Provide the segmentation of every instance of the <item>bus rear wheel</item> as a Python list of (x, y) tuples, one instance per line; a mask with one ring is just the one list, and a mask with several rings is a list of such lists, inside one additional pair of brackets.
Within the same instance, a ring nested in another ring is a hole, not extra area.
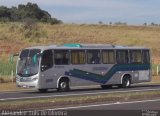
[(68, 79), (61, 79), (58, 86), (58, 91), (69, 91), (70, 90), (69, 81)]
[(121, 83), (120, 87), (125, 88), (129, 88), (131, 85), (131, 80), (129, 76), (125, 76), (122, 80), (122, 85)]

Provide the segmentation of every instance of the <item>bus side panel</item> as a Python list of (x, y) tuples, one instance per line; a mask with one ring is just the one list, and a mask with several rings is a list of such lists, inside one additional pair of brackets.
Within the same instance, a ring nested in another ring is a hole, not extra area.
[[(112, 85), (116, 84), (120, 84), (122, 83), (122, 79), (125, 74), (127, 74), (131, 75), (131, 79), (132, 83), (137, 83), (149, 81), (151, 80), (150, 71), (150, 70), (132, 71), (118, 71), (113, 74), (114, 75), (108, 76), (104, 74), (107, 74), (109, 70), (110, 71), (113, 66), (114, 65), (104, 65), (101, 64), (97, 65), (80, 65), (74, 66), (76, 65), (59, 66), (55, 66), (51, 69), (47, 70), (47, 71), (40, 74), (40, 77), (39, 88), (57, 88), (58, 80), (62, 77), (68, 77), (70, 81), (70, 86), (79, 86), (98, 85), (104, 85), (104, 84), (108, 85), (112, 84)], [(109, 69), (107, 70), (102, 70), (104, 69)], [(46, 75), (48, 76), (45, 76)]]
[(73, 77), (70, 77), (70, 83), (71, 81), (70, 86), (86, 86), (99, 85), (99, 83), (87, 80), (77, 78)]
[(151, 77), (150, 70), (145, 70), (143, 71), (139, 71), (139, 82), (147, 82), (151, 81)]
[(103, 83), (108, 80), (103, 79), (108, 77), (104, 77), (104, 75), (108, 73), (108, 72), (113, 66), (113, 64), (95, 64), (97, 65), (93, 64), (87, 64), (85, 65), (78, 65), (66, 66), (65, 76), (66, 75), (70, 77), (71, 86), (80, 86), (95, 85), (99, 85), (103, 84)]
[(57, 81), (56, 77), (57, 77), (54, 72), (54, 68), (52, 68), (47, 70), (46, 70), (42, 72), (40, 72), (38, 86), (39, 84), (39, 89), (56, 88), (56, 79)]
[(124, 75), (127, 74), (129, 74), (131, 76), (132, 82), (133, 83), (137, 82), (138, 80), (138, 76), (133, 76), (136, 74), (138, 74), (138, 72), (126, 71), (118, 71), (111, 77), (110, 77), (109, 81), (104, 84), (109, 85), (111, 85), (122, 84), (122, 80)]
[(136, 83), (145, 82), (149, 82), (151, 79), (151, 75), (150, 70), (143, 70), (141, 71), (119, 71), (114, 74), (106, 84), (107, 85), (108, 84), (109, 85), (114, 84), (112, 85), (117, 84), (121, 84), (122, 83), (122, 79), (125, 74), (129, 74), (131, 77), (131, 83)]

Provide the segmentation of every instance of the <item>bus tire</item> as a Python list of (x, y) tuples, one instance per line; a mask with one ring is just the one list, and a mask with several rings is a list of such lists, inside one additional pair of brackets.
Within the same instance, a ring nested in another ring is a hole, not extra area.
[(47, 89), (39, 89), (39, 92), (44, 93), (45, 93), (49, 90)]
[(69, 79), (67, 78), (62, 78), (59, 82), (58, 87), (58, 91), (64, 91), (62, 92), (66, 91), (69, 91), (70, 89), (69, 83)]
[(124, 76), (122, 80), (122, 85), (121, 83), (120, 87), (125, 88), (129, 88), (131, 85), (131, 79), (129, 75), (125, 75), (127, 76)]
[(112, 88), (112, 85), (101, 85), (101, 88), (104, 89)]

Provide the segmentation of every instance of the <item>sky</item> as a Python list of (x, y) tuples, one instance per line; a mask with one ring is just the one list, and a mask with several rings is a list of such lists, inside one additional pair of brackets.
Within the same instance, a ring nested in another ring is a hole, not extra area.
[(72, 23), (85, 24), (85, 23), (89, 24), (93, 24), (97, 23), (101, 20), (104, 24), (108, 24), (110, 22), (114, 23), (117, 22), (127, 22), (125, 23), (130, 24), (137, 25), (146, 23), (148, 24), (153, 22), (157, 24), (160, 24), (160, 0), (0, 0), (0, 5), (7, 6), (7, 7), (18, 6), (18, 4), (27, 4), (27, 2), (36, 3), (42, 9), (47, 11), (54, 17), (61, 20), (65, 23)]

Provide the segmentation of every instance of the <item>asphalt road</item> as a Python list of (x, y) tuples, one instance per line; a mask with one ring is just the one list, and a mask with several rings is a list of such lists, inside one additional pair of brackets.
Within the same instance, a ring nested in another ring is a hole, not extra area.
[(154, 99), (150, 100), (135, 101), (125, 102), (120, 102), (101, 104), (96, 104), (81, 106), (69, 107), (61, 108), (51, 109), (47, 109), (40, 112), (43, 112), (59, 111), (63, 112), (65, 111), (71, 116), (76, 116), (74, 115), (81, 116), (81, 115), (86, 116), (90, 115), (93, 116), (160, 116), (160, 99)]
[[(118, 102), (112, 103), (96, 104), (80, 106), (68, 107), (51, 109), (37, 110), (33, 110), (23, 111), (22, 114), (29, 115), (45, 115), (62, 116), (160, 116), (160, 99), (154, 99), (150, 100), (135, 101), (125, 102)], [(4, 115), (5, 112), (0, 113), (0, 114)], [(10, 110), (9, 114), (11, 112)], [(17, 113), (19, 112), (17, 111), (16, 111)], [(7, 113), (8, 115), (8, 112)]]
[(103, 104), (97, 104), (93, 105), (83, 106), (68, 108), (68, 109), (72, 110), (70, 109), (83, 110), (160, 110), (160, 99), (153, 99), (151, 100), (138, 101), (122, 102), (109, 103)]
[(120, 92), (137, 91), (143, 91), (160, 90), (160, 84), (148, 84), (148, 85), (146, 84), (142, 85), (144, 84), (140, 84), (136, 85), (132, 85), (132, 87), (127, 89), (113, 88), (104, 90), (99, 87), (93, 87), (92, 89), (90, 88), (86, 88), (80, 89), (82, 88), (76, 89), (72, 89), (71, 91), (67, 92), (58, 92), (55, 90), (50, 91), (46, 93), (40, 93), (36, 91), (32, 91), (16, 92), (0, 92), (0, 101), (7, 100), (23, 99), (38, 98), (44, 98), (55, 97), (72, 96), (83, 95), (94, 94), (113, 93)]

